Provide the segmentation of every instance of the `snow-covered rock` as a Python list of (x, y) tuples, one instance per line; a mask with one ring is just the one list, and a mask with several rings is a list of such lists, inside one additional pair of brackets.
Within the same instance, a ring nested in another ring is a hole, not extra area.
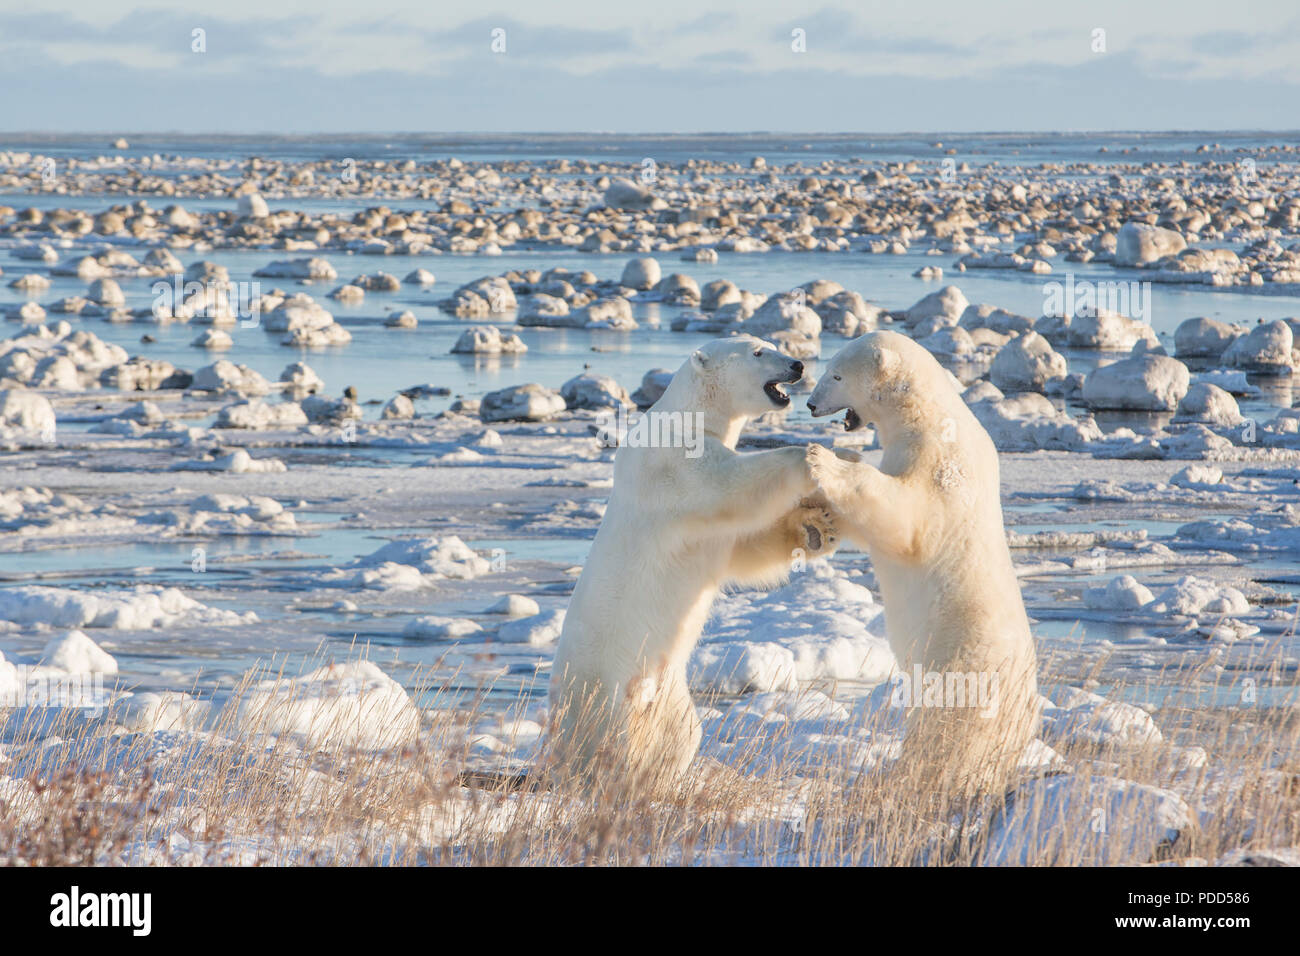
[(1088, 375), (1083, 386), (1081, 398), (1089, 408), (1152, 411), (1174, 411), (1187, 392), (1190, 384), (1190, 375), (1186, 365), (1168, 356), (1143, 353), (1098, 368)]
[(518, 643), (539, 646), (553, 643), (559, 636), (563, 627), (565, 612), (562, 608), (543, 612), (527, 617), (518, 618), (503, 624), (497, 629), (497, 639), (506, 643)]
[(240, 698), (238, 713), (240, 723), (246, 732), (297, 738), (304, 746), (315, 749), (346, 747), (362, 749), (388, 749), (413, 743), (420, 727), (419, 711), (402, 686), (369, 661), (327, 665), (295, 679), (276, 678), (257, 682)]
[(1181, 234), (1172, 230), (1140, 222), (1128, 222), (1122, 226), (1116, 235), (1116, 245), (1114, 255), (1115, 265), (1123, 267), (1135, 267), (1154, 262), (1167, 256), (1176, 255), (1186, 249), (1187, 243)]
[(1042, 391), (1049, 381), (1064, 379), (1067, 373), (1067, 363), (1065, 358), (1054, 350), (1049, 342), (1042, 336), (1032, 331), (1028, 331), (1012, 339), (998, 351), (990, 367), (989, 376), (993, 385), (1005, 392)]
[(566, 410), (567, 404), (561, 394), (534, 383), (530, 383), (489, 392), (482, 398), (479, 411), (480, 419), (485, 422), (497, 422), (517, 420), (530, 421), (544, 421)]

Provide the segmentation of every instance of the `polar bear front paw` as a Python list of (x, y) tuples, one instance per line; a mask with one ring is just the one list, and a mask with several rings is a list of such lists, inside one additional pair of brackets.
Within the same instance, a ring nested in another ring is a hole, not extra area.
[(854, 466), (843, 460), (831, 449), (819, 444), (810, 444), (806, 453), (806, 460), (811, 479), (822, 491), (833, 497), (834, 490), (839, 488), (847, 477), (846, 472)]

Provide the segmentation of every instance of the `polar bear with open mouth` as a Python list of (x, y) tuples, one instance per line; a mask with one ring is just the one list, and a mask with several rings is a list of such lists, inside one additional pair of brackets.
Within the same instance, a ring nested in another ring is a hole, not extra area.
[(801, 379), (804, 365), (756, 337), (741, 335), (705, 343), (684, 363), (646, 417), (660, 438), (690, 418), (698, 424), (699, 440), (686, 449), (681, 441), (629, 442), (616, 452), (613, 487), (607, 509), (572, 597), (557, 648), (550, 685), (552, 755), (557, 765), (592, 782), (609, 774), (648, 787), (672, 783), (684, 773), (698, 749), (702, 732), (687, 685), (686, 666), (719, 588), (730, 583), (772, 585), (784, 578), (796, 557), (828, 554), (836, 539), (825, 505), (801, 500), (813, 492), (803, 445), (739, 454), (734, 446), (749, 419), (791, 403), (784, 387)]
[[(810, 469), (842, 535), (867, 549), (882, 593), (888, 638), (907, 682), (923, 674), (925, 687), (909, 687), (912, 712), (903, 753), (940, 766), (962, 790), (981, 789), (1012, 769), (1036, 731), (1036, 661), (1032, 635), (1006, 539), (1001, 506), (998, 453), (991, 439), (954, 387), (950, 376), (924, 347), (893, 331), (877, 331), (854, 340), (834, 356), (807, 403), (815, 417), (845, 411), (849, 431), (873, 422), (884, 453), (880, 467), (846, 458), (819, 444), (808, 447)], [(992, 686), (995, 699), (968, 700), (967, 690)], [(917, 734), (919, 724), (933, 733)]]

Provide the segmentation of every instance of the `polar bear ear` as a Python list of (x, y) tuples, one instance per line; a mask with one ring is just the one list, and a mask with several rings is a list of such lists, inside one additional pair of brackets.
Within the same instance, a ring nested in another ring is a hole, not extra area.
[(878, 370), (878, 376), (883, 379), (893, 378), (903, 366), (901, 356), (894, 350), (887, 348), (881, 348), (878, 352), (877, 358)]
[(709, 357), (701, 350), (697, 349), (692, 353), (691, 360), (692, 366), (697, 370), (703, 371), (709, 366)]

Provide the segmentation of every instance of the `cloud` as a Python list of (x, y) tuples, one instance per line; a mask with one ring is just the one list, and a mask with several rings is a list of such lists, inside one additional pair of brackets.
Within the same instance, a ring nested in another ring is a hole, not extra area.
[[(255, 70), (216, 75), (193, 70), (171, 71), (163, 84), (157, 71), (105, 62), (49, 71), (42, 84), (26, 84), (27, 95), (12, 100), (1, 121), (9, 130), (66, 130), (129, 134), (142, 130), (273, 133), (420, 131), (505, 132), (515, 130), (650, 132), (777, 130), (795, 132), (858, 131), (908, 131), (1293, 128), (1300, 127), (1300, 89), (1294, 84), (1256, 79), (1199, 81), (1185, 77), (1152, 77), (1136, 58), (1116, 56), (1075, 68), (1048, 63), (992, 71), (979, 77), (852, 76), (813, 65), (760, 72), (728, 64), (724, 55), (711, 65), (668, 68), (633, 63), (579, 75), (521, 58), (504, 65), (486, 57), (463, 64), (456, 82), (394, 70), (373, 70), (343, 77), (308, 68), (267, 63)], [(0, 64), (0, 82), (17, 86), (21, 70)]]
[(961, 47), (923, 35), (907, 35), (876, 33), (860, 23), (852, 14), (838, 8), (824, 8), (806, 17), (795, 17), (788, 26), (775, 34), (775, 40), (784, 45), (790, 42), (792, 29), (799, 28), (805, 31), (807, 48), (810, 53), (820, 50), (859, 54), (892, 54), (902, 56), (954, 56), (967, 57), (975, 55), (979, 45), (973, 44)]

